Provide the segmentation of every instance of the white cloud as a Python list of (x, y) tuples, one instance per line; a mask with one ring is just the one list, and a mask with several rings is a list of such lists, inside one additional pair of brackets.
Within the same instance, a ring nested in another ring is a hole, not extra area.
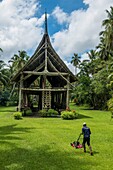
[(64, 62), (70, 70), (71, 72), (75, 74), (75, 68), (70, 62), (64, 61)]
[[(110, 8), (110, 6), (113, 6), (113, 0), (83, 0), (84, 3), (88, 5), (88, 8), (85, 10), (82, 9), (73, 11), (69, 14), (64, 12), (65, 11), (58, 6), (56, 6), (51, 15), (56, 18), (57, 22), (61, 25), (65, 24), (67, 28), (63, 30), (56, 33), (52, 36), (52, 44), (55, 49), (60, 56), (65, 61), (66, 65), (70, 68), (73, 73), (75, 68), (67, 61), (71, 60), (71, 56), (75, 53), (83, 54), (83, 58), (87, 57), (84, 51), (94, 48), (98, 44), (99, 40), (99, 33), (102, 29), (101, 25), (103, 20), (106, 18), (106, 14), (105, 10)], [(0, 48), (2, 48), (4, 52), (3, 53), (4, 60), (7, 61), (9, 60), (11, 56), (18, 52), (18, 50), (30, 50), (34, 49), (35, 50), (42, 37), (42, 30), (43, 32), (42, 26), (44, 22), (44, 14), (39, 18), (35, 17), (36, 13), (40, 8), (39, 0), (2, 0), (0, 3)]]
[(81, 56), (81, 62), (84, 60), (90, 60), (88, 54), (87, 53), (83, 53)]
[[(99, 42), (99, 32), (101, 31), (102, 27), (102, 22), (106, 17), (106, 9), (110, 10), (110, 6), (113, 6), (113, 0), (84, 0), (83, 2), (88, 5), (88, 8), (86, 10), (80, 9), (82, 10), (76, 10), (74, 11), (70, 14), (64, 13), (63, 10), (57, 7), (57, 11), (56, 8), (54, 9), (53, 14), (56, 17), (59, 24), (63, 23), (67, 17), (67, 21), (69, 25), (67, 29), (58, 32), (53, 35), (53, 44), (55, 49), (57, 49), (58, 54), (63, 57), (64, 60), (68, 60), (66, 59), (67, 57), (69, 61), (69, 57), (72, 56), (73, 53), (83, 53), (87, 50), (94, 48)], [(60, 20), (61, 17), (64, 20)], [(60, 10), (60, 14), (59, 12)]]
[(39, 26), (39, 19), (35, 17), (34, 16), (39, 7), (39, 5), (36, 0), (25, 0), (27, 1), (19, 0), (4, 0), (0, 2), (0, 48), (4, 49), (3, 50), (3, 54), (2, 54), (5, 61), (8, 61), (12, 55), (14, 55), (15, 52), (16, 54), (18, 50), (29, 50), (36, 46), (39, 42), (42, 36), (42, 29), (40, 26), (44, 20), (44, 18)]
[(68, 21), (68, 14), (64, 12), (63, 11), (58, 5), (54, 10), (52, 14), (57, 20), (59, 24), (67, 23)]

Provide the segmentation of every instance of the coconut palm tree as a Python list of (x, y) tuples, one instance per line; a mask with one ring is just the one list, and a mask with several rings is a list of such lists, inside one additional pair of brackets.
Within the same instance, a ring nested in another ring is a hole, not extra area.
[(74, 57), (73, 55), (72, 58), (71, 62), (75, 68), (75, 76), (77, 73), (77, 66), (78, 66), (80, 62), (80, 58), (82, 57), (78, 56), (78, 54), (74, 53)]
[(7, 68), (5, 68), (6, 64), (2, 61), (0, 61), (0, 82), (5, 86), (7, 84), (9, 79), (8, 72)]
[(105, 31), (103, 32), (105, 39), (106, 44), (106, 48), (110, 49), (108, 50), (112, 49), (113, 51), (113, 7), (110, 7), (110, 11), (106, 10), (108, 18), (103, 21), (102, 25), (105, 27)]
[(22, 66), (23, 67), (30, 57), (27, 55), (26, 51), (18, 51), (19, 54), (17, 55), (18, 54), (13, 54), (15, 55), (11, 58), (12, 59), (7, 62), (12, 63), (10, 66), (10, 70), (11, 69), (13, 73), (17, 73), (21, 68), (22, 70)]
[(100, 42), (98, 46), (95, 48), (99, 49), (98, 54), (99, 58), (106, 61), (109, 59), (109, 54), (107, 48), (106, 50), (105, 38), (104, 37), (100, 37)]
[(97, 47), (99, 50), (99, 54), (100, 58), (104, 60), (108, 60), (112, 55), (113, 58), (113, 7), (110, 7), (110, 11), (106, 10), (108, 18), (106, 19), (102, 22), (102, 26), (104, 26), (105, 30), (100, 32), (100, 43)]
[(91, 51), (87, 52), (88, 56), (91, 61), (96, 59), (97, 57), (97, 51), (95, 50), (89, 50)]
[[(0, 60), (0, 84), (4, 85), (4, 87), (7, 83), (9, 79), (7, 73), (7, 69), (5, 67), (6, 65), (4, 61), (2, 60)], [(0, 51), (3, 52), (3, 51), (0, 47)]]

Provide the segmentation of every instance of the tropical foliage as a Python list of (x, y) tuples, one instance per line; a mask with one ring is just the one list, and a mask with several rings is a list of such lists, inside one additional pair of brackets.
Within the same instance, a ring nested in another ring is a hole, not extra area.
[(58, 112), (56, 110), (52, 109), (46, 110), (47, 109), (43, 109), (38, 111), (38, 115), (40, 115), (42, 117), (53, 117), (58, 115)]
[(16, 112), (12, 115), (14, 115), (14, 119), (18, 119), (16, 120), (22, 119), (22, 113), (20, 112)]
[(74, 57), (73, 55), (72, 58), (71, 62), (73, 65), (74, 67), (75, 65), (75, 76), (77, 73), (77, 68), (80, 62), (80, 56), (77, 55), (79, 54), (74, 53)]
[[(100, 41), (99, 45), (92, 50), (86, 53), (88, 54), (89, 60), (85, 60), (79, 63), (78, 67), (80, 71), (77, 75), (78, 81), (76, 82), (76, 86), (73, 92), (72, 98), (74, 98), (76, 102), (76, 104), (87, 104), (91, 107), (95, 109), (107, 109), (107, 102), (111, 97), (112, 99), (113, 91), (113, 7), (110, 7), (110, 11), (106, 10), (107, 14), (107, 19), (105, 19), (102, 23), (102, 25), (104, 29), (100, 34)], [(72, 58), (72, 64), (73, 62), (73, 56)]]
[(18, 54), (14, 54), (14, 55), (11, 59), (10, 61), (9, 59), (9, 63), (12, 64), (8, 66), (10, 66), (11, 75), (12, 73), (13, 75), (17, 73), (21, 68), (22, 70), (22, 68), (26, 63), (30, 57), (27, 55), (26, 51), (18, 51)]
[[(16, 102), (17, 104), (17, 93), (13, 93), (13, 97), (12, 95), (11, 97), (14, 86), (10, 84), (10, 80), (12, 76), (16, 73), (24, 66), (27, 61), (28, 61), (29, 57), (25, 51), (18, 51), (19, 55), (15, 54), (14, 55), (11, 59), (10, 61), (9, 59), (9, 65), (8, 65), (2, 60), (0, 60), (0, 105), (4, 105), (12, 103), (11, 104), (11, 105), (15, 105)], [(0, 47), (0, 57), (3, 51)]]
[(62, 111), (61, 114), (61, 118), (65, 120), (70, 120), (79, 118), (78, 117), (78, 113), (74, 110), (70, 111), (72, 110), (69, 111), (65, 110), (66, 111)]

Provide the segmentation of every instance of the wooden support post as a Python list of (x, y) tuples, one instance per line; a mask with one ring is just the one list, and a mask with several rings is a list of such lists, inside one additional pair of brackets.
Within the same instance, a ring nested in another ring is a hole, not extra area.
[(69, 109), (69, 95), (70, 83), (70, 77), (68, 75), (67, 80), (68, 80), (67, 83), (67, 89), (66, 102), (66, 109)]
[(20, 78), (20, 82), (19, 91), (19, 100), (18, 111), (21, 111), (22, 106), (23, 94), (22, 90), (23, 86), (23, 73)]
[(24, 101), (25, 100), (24, 102), (25, 106), (28, 106), (28, 96), (25, 92), (24, 97), (25, 97)]

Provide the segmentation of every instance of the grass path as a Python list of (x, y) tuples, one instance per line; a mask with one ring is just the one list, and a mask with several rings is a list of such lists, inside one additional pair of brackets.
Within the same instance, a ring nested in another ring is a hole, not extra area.
[[(110, 113), (106, 111), (85, 110), (81, 107), (76, 107), (73, 105), (71, 105), (71, 108), (77, 110), (80, 114), (79, 119), (75, 120), (63, 120), (59, 118), (23, 118), (23, 120), (14, 120), (12, 112), (16, 111), (14, 107), (10, 107), (6, 108), (0, 107), (0, 170), (112, 170), (113, 164), (112, 158), (113, 156), (113, 120), (110, 120)], [(91, 142), (94, 153), (94, 156), (90, 156), (88, 148), (87, 149), (87, 153), (83, 153), (83, 149), (75, 149), (70, 146), (70, 142), (76, 140), (81, 131), (83, 121), (88, 123), (87, 124), (91, 129), (92, 133), (91, 138)]]

